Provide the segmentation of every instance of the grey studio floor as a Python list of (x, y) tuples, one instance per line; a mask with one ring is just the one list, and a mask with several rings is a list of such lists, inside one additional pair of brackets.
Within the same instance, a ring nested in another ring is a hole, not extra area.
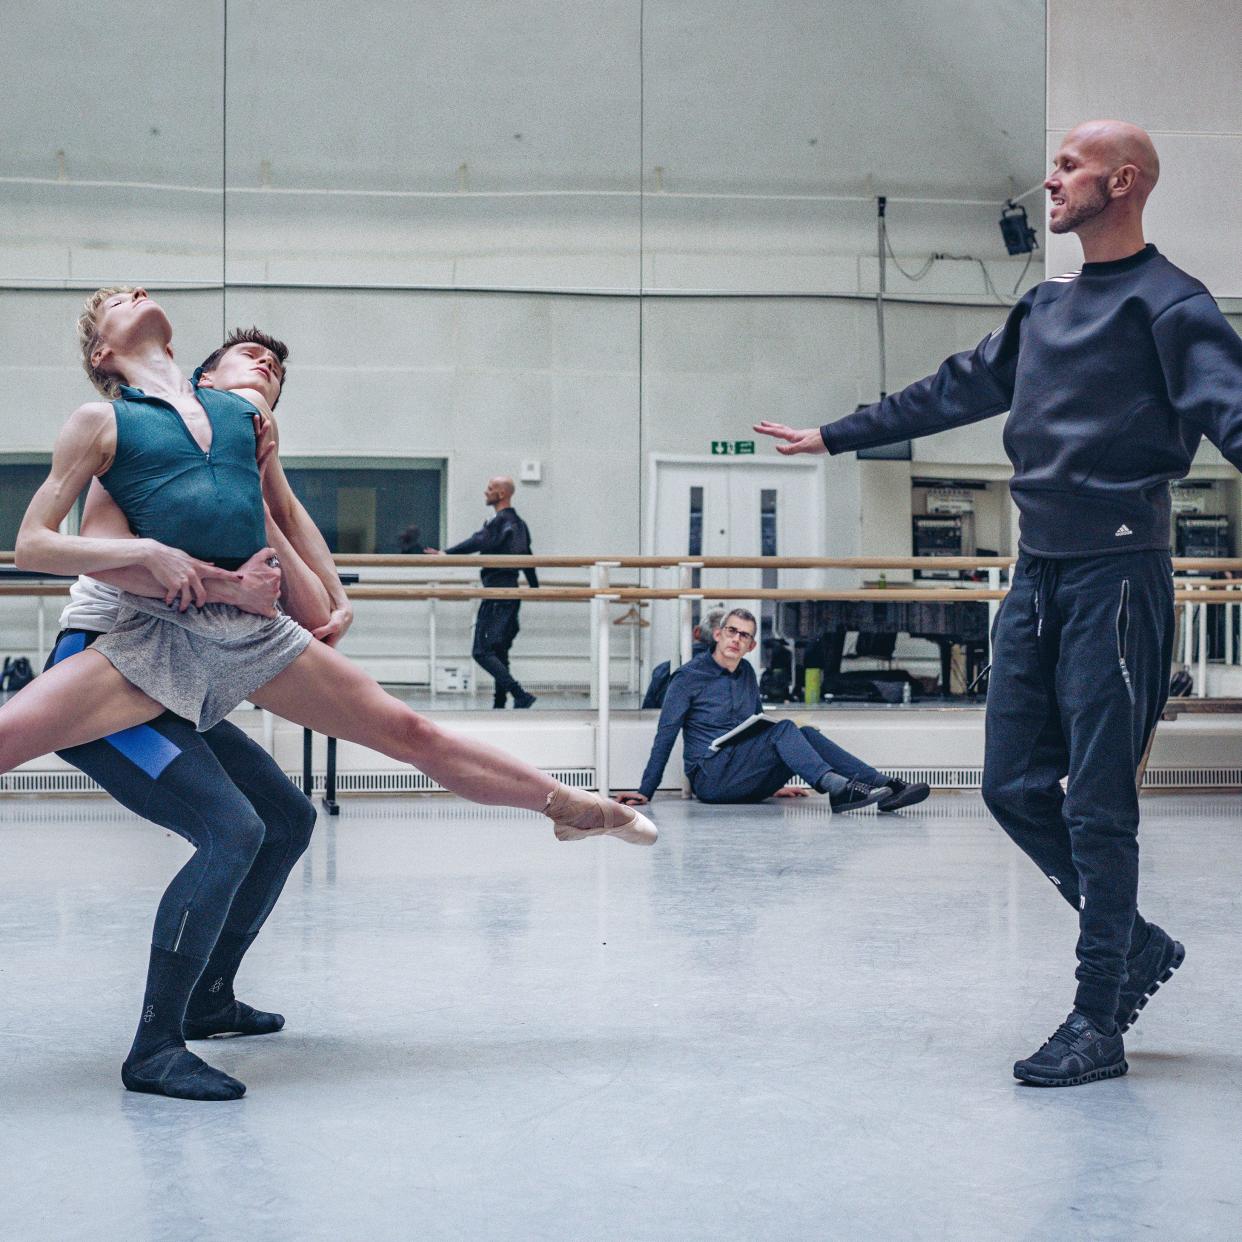
[(1078, 1089), (1046, 1092), (1016, 1085), (1009, 1065), (1049, 1035), (1069, 1006), (1075, 929), (1072, 913), (991, 823), (975, 794), (942, 795), (904, 816), (829, 816), (819, 801), (722, 810), (665, 798), (655, 807), (664, 836), (652, 851), (607, 840), (558, 845), (543, 819), (436, 798), (346, 801), (338, 820), (321, 816), (314, 843), (239, 979), (239, 995), (289, 1017), (281, 1035), (195, 1046), (250, 1087), (237, 1104), (192, 1104), (124, 1093), (117, 1072), (135, 1020), (153, 906), (188, 847), (102, 800), (0, 799), (0, 1236), (18, 1239), (872, 1239), (1237, 1238), (1242, 1235), (1242, 1070), (1238, 916), (1242, 799), (1225, 795), (1144, 799), (1144, 908), (1187, 942), (1187, 963), (1128, 1037), (1129, 1077)]

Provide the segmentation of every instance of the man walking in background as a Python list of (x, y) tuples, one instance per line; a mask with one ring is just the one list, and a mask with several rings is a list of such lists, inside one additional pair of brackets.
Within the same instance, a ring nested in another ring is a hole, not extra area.
[[(493, 708), (503, 709), (510, 694), (517, 709), (531, 708), (537, 697), (527, 692), (510, 673), (509, 652), (519, 630), (520, 600), (489, 600), (482, 601), (477, 614), (472, 654), (473, 658), (495, 681)], [(495, 514), (480, 529), (466, 539), (444, 550), (444, 554), (455, 555), (478, 553), (486, 556), (531, 554), (531, 542), (529, 528), (513, 507), (514, 479), (506, 476), (496, 476), (488, 480), (484, 495), (485, 502), (493, 508)], [(518, 587), (518, 569), (484, 567), (481, 573), (482, 587)], [(538, 588), (537, 574), (534, 568), (524, 568), (529, 587)], [(439, 554), (439, 549), (427, 548), (429, 554)]]

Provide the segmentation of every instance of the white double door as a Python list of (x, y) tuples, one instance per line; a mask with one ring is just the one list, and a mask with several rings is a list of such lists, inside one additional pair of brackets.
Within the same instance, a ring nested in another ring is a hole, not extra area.
[[(653, 463), (654, 482), (646, 549), (650, 555), (683, 557), (690, 561), (701, 557), (820, 556), (824, 543), (821, 463), (814, 460), (727, 460), (656, 457)], [(806, 587), (816, 581), (816, 571), (727, 568), (701, 571), (695, 580), (706, 592), (703, 604), (695, 607), (695, 619), (711, 606), (711, 588)], [(653, 608), (650, 659), (652, 665), (666, 658), (678, 663), (679, 609), (677, 601), (657, 601)], [(778, 631), (775, 601), (731, 600), (727, 603), (747, 607), (759, 617), (764, 638)], [(673, 571), (663, 570), (655, 582), (675, 586)], [(758, 666), (762, 652), (758, 644), (751, 658)]]

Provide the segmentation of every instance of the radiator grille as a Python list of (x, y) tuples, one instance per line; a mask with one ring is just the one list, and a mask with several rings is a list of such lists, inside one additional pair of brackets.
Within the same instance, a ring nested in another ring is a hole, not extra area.
[[(1170, 789), (1186, 790), (1201, 789), (1230, 789), (1242, 787), (1242, 767), (1180, 767), (1160, 768), (1148, 767), (1142, 788), (1151, 790)], [(888, 774), (910, 783), (925, 782), (935, 789), (951, 789), (974, 790), (981, 788), (982, 766), (960, 767), (889, 768)], [(795, 776), (789, 784), (805, 787), (805, 782)]]
[[(444, 793), (444, 788), (414, 769), (337, 772), (337, 794)], [(0, 795), (46, 795), (103, 794), (101, 788), (85, 774), (75, 771), (15, 771), (0, 776)], [(1143, 786), (1146, 790), (1221, 790), (1242, 788), (1242, 767), (1175, 767), (1147, 769)], [(890, 774), (909, 782), (925, 782), (939, 790), (977, 790), (981, 787), (982, 767), (953, 767), (891, 768)], [(574, 788), (594, 789), (596, 780), (593, 767), (544, 770), (548, 775)], [(314, 774), (313, 794), (322, 795), (325, 791), (325, 776), (321, 771)], [(301, 770), (286, 772), (291, 781), (301, 786)], [(789, 784), (806, 787), (800, 778), (793, 778)]]

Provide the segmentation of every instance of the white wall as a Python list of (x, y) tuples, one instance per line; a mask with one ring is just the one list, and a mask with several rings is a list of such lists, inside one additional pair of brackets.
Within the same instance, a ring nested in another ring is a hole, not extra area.
[[(1238, 91), (1238, 67), (1242, 60), (1242, 5), (1201, 1), (1172, 5), (1163, 0), (1048, 0), (1047, 142), (1050, 156), (1067, 130), (1087, 119), (1117, 116), (1150, 130), (1163, 164), (1160, 183), (1150, 199), (1146, 218), (1149, 238), (1173, 261), (1201, 279), (1217, 297), (1242, 297), (1242, 250), (1236, 242), (1236, 188), (1242, 178), (1242, 96)], [(1048, 275), (1078, 268), (1082, 256), (1074, 237), (1048, 238)]]

